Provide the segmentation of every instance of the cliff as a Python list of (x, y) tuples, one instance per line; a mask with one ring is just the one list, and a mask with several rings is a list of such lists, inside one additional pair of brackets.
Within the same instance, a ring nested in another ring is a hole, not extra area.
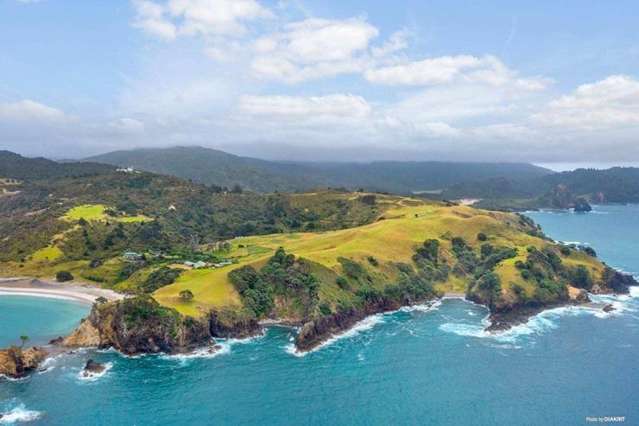
[(141, 296), (120, 301), (94, 305), (89, 315), (74, 332), (63, 340), (62, 345), (68, 347), (94, 347), (105, 348), (112, 347), (125, 354), (152, 353), (178, 353), (187, 351), (206, 344), (211, 340), (207, 323), (183, 316), (175, 310), (161, 306), (149, 296)]
[(0, 376), (4, 375), (11, 378), (21, 378), (37, 368), (40, 363), (46, 358), (47, 352), (43, 349), (36, 347), (25, 349), (17, 347), (11, 347), (11, 348), (0, 350)]

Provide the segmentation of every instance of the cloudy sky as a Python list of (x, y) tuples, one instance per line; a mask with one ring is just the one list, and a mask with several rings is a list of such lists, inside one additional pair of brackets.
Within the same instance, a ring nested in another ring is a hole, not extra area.
[(96, 1), (45, 0), (0, 0), (0, 148), (31, 155), (72, 158), (118, 149), (153, 146), (202, 145), (265, 158), (320, 160), (441, 159), (575, 163), (639, 163), (639, 4), (636, 0), (607, 2), (579, 0), (522, 2), (498, 1), (350, 0), (299, 1), (225, 0), (122, 0)]

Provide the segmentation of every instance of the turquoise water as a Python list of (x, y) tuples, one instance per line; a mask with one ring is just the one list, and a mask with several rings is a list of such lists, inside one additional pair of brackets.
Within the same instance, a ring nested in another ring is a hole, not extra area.
[(0, 347), (6, 347), (12, 344), (20, 344), (19, 336), (24, 335), (29, 337), (29, 345), (46, 344), (50, 339), (66, 334), (75, 327), (79, 318), (86, 316), (91, 306), (70, 300), (31, 297), (14, 295), (0, 295)]
[[(368, 318), (354, 331), (315, 352), (299, 358), (290, 352), (292, 330), (272, 327), (265, 336), (245, 342), (227, 341), (222, 352), (212, 357), (179, 357), (153, 356), (126, 358), (112, 352), (87, 351), (59, 358), (49, 364), (49, 370), (18, 382), (0, 382), (0, 411), (11, 411), (13, 418), (31, 418), (37, 424), (57, 425), (272, 424), (340, 424), (385, 425), (389, 424), (512, 425), (584, 424), (586, 417), (626, 416), (626, 424), (639, 424), (639, 367), (639, 298), (610, 298), (619, 309), (612, 315), (571, 307), (549, 311), (504, 335), (492, 338), (481, 331), (486, 309), (460, 300), (446, 300), (431, 309), (416, 309)], [(639, 272), (639, 259), (635, 253), (639, 207), (596, 207), (596, 214), (581, 216), (570, 214), (534, 213), (534, 217), (555, 239), (590, 242), (611, 265)], [(104, 376), (92, 381), (79, 380), (78, 373), (89, 356), (112, 366)]]

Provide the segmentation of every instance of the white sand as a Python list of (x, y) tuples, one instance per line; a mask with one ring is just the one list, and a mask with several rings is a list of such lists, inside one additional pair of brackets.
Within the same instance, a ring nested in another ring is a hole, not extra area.
[(91, 304), (99, 297), (103, 297), (109, 300), (118, 300), (124, 298), (125, 296), (110, 290), (79, 283), (63, 283), (49, 282), (38, 279), (22, 278), (10, 278), (8, 279), (0, 279), (0, 296), (5, 295), (16, 295), (74, 300)]

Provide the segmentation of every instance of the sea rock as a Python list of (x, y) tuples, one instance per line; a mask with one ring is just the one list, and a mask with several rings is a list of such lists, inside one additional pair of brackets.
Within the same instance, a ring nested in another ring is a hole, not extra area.
[(89, 359), (86, 363), (83, 372), (84, 377), (89, 377), (96, 374), (99, 374), (105, 371), (106, 367), (102, 364), (94, 361), (93, 359)]
[(13, 378), (18, 378), (23, 377), (37, 368), (42, 361), (46, 358), (47, 353), (43, 348), (33, 347), (25, 349), (13, 346), (7, 349), (0, 350), (0, 375), (2, 375)]
[(603, 311), (607, 313), (611, 312), (615, 310), (615, 307), (611, 304), (606, 304), (602, 309)]
[(607, 267), (604, 272), (603, 279), (605, 286), (613, 292), (623, 294), (629, 293), (629, 287), (639, 285), (632, 275), (628, 274), (622, 273), (611, 268)]
[(60, 336), (59, 336), (55, 338), (50, 340), (49, 343), (51, 345), (56, 345), (54, 346), (61, 345), (64, 341), (64, 337)]
[(149, 296), (139, 296), (118, 301), (99, 304), (94, 304), (90, 314), (71, 335), (64, 339), (63, 345), (69, 347), (94, 347), (105, 348), (112, 347), (121, 352), (130, 355), (142, 353), (183, 353), (210, 342), (210, 336), (207, 323), (188, 317), (183, 316), (173, 309), (161, 306)]
[(590, 205), (586, 199), (582, 198), (578, 198), (575, 200), (574, 207), (574, 211), (577, 212), (585, 213), (586, 212), (590, 212), (592, 209), (591, 205)]
[(590, 302), (590, 299), (586, 290), (580, 289), (580, 290), (577, 295), (576, 294), (575, 300), (579, 302), (584, 303)]

